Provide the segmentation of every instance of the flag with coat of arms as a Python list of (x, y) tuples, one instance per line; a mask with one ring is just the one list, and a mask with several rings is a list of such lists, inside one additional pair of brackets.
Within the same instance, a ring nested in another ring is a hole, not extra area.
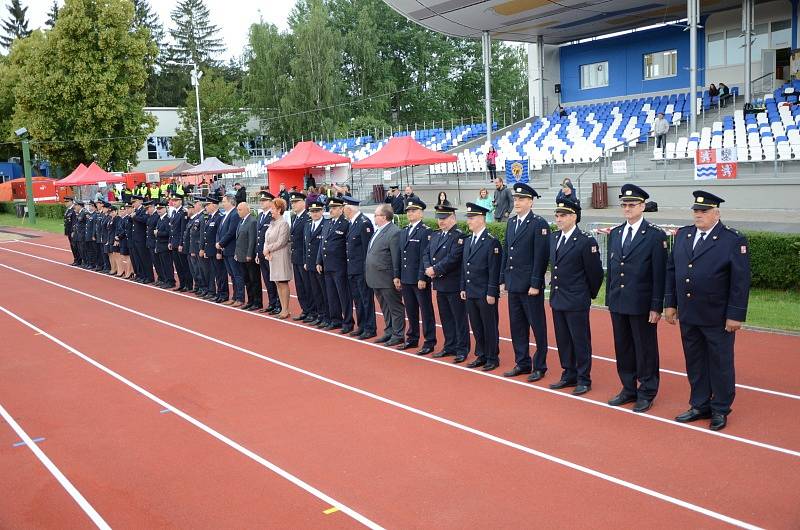
[(697, 149), (695, 156), (695, 180), (722, 179), (735, 179), (737, 175), (737, 162), (736, 151), (731, 148), (720, 148), (716, 149)]
[(508, 184), (519, 183), (525, 183), (529, 182), (529, 167), (528, 160), (505, 160), (505, 179)]

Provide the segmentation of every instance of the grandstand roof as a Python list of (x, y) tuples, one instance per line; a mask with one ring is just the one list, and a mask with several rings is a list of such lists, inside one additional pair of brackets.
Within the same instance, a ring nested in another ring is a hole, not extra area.
[(357, 169), (388, 168), (421, 165), (425, 165), (458, 161), (456, 156), (427, 149), (409, 136), (392, 137), (385, 146), (373, 155), (353, 164), (352, 167)]
[(311, 141), (300, 142), (282, 159), (267, 166), (267, 170), (286, 169), (302, 169), (339, 164), (350, 163), (351, 159), (328, 151)]
[[(411, 20), (427, 28), (454, 37), (479, 38), (483, 31), (489, 31), (493, 38), (506, 41), (535, 42), (538, 35), (542, 35), (546, 44), (558, 44), (683, 18), (686, 13), (686, 0), (506, 0), (385, 0), (386, 4)], [(702, 14), (741, 6), (741, 0), (703, 0), (701, 8)]]

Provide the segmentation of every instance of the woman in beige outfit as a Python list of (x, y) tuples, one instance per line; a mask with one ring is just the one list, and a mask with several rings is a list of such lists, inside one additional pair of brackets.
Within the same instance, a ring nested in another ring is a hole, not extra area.
[(283, 216), (287, 206), (286, 201), (277, 197), (273, 202), (272, 215), (272, 220), (265, 235), (263, 254), (270, 263), (270, 280), (276, 283), (282, 310), (276, 317), (282, 319), (289, 318), (289, 282), (292, 278), (292, 268), (289, 243), (290, 233), (290, 228)]

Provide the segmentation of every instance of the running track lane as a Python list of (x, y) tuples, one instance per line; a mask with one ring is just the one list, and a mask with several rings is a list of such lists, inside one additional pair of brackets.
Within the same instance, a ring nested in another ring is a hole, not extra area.
[[(542, 438), (551, 443), (555, 442), (554, 450), (558, 450), (561, 445), (568, 445), (573, 449), (578, 449), (582, 453), (586, 453), (587, 449), (593, 453), (592, 456), (597, 456), (605, 463), (610, 459), (606, 457), (605, 452), (612, 450), (611, 460), (616, 459), (620, 465), (619, 459), (622, 458), (622, 464), (612, 470), (622, 472), (618, 467), (626, 467), (630, 468), (632, 463), (635, 466), (641, 462), (635, 462), (635, 458), (631, 460), (630, 450), (633, 450), (630, 438), (631, 432), (626, 433), (622, 440), (615, 440), (622, 443), (616, 445), (617, 449), (613, 451), (613, 447), (609, 447), (602, 441), (597, 439), (610, 434), (608, 433), (599, 433), (603, 435), (598, 438), (597, 433), (588, 432), (585, 438), (578, 437), (577, 441), (569, 438), (563, 440), (563, 429), (559, 429), (559, 419), (563, 424), (563, 416), (567, 415), (575, 418), (576, 423), (580, 423), (583, 420), (590, 421), (585, 418), (581, 418), (580, 415), (574, 415), (568, 410), (566, 411), (562, 408), (556, 416), (555, 421), (556, 425), (547, 425), (552, 423), (553, 418), (548, 418), (545, 413), (541, 419), (541, 424), (536, 426), (542, 430), (536, 433), (530, 433), (530, 428), (526, 428), (525, 424), (519, 424), (513, 425), (515, 420), (519, 423), (519, 417), (531, 417), (531, 411), (525, 410), (526, 404), (522, 403), (518, 408), (518, 403), (510, 402), (504, 399), (486, 399), (485, 387), (482, 388), (473, 383), (476, 381), (472, 378), (473, 384), (469, 386), (469, 392), (463, 394), (459, 391), (463, 390), (450, 385), (447, 392), (441, 393), (443, 386), (448, 387), (447, 383), (453, 383), (441, 380), (439, 385), (434, 385), (428, 386), (422, 381), (424, 389), (423, 393), (430, 390), (432, 391), (432, 406), (442, 408), (442, 403), (448, 403), (448, 399), (453, 402), (452, 396), (464, 396), (464, 400), (468, 406), (473, 404), (470, 401), (472, 396), (468, 394), (483, 396), (478, 403), (478, 410), (473, 412), (477, 412), (478, 420), (495, 420), (487, 412), (493, 413), (496, 409), (496, 403), (510, 404), (510, 408), (517, 413), (511, 415), (512, 431), (516, 428), (517, 430), (522, 429), (523, 435), (528, 436), (532, 434), (540, 434)], [(678, 484), (680, 492), (678, 492), (688, 496), (690, 494), (685, 490), (687, 482), (689, 491), (694, 487), (700, 487), (700, 496), (697, 498), (707, 498), (721, 493), (715, 491), (710, 494), (708, 490), (709, 486), (703, 483), (710, 471), (712, 476), (715, 475), (720, 477), (720, 480), (726, 480), (729, 484), (732, 483), (734, 484), (742, 481), (752, 486), (750, 479), (762, 473), (770, 474), (770, 471), (758, 466), (750, 467), (746, 466), (746, 468), (738, 467), (733, 474), (737, 477), (727, 477), (727, 473), (732, 471), (726, 468), (725, 462), (728, 461), (727, 468), (731, 467), (728, 458), (738, 461), (743, 461), (736, 455), (737, 450), (745, 451), (745, 448), (738, 448), (726, 454), (724, 459), (713, 455), (719, 452), (720, 447), (713, 447), (710, 452), (714, 454), (707, 456), (702, 445), (706, 443), (711, 443), (710, 438), (700, 441), (699, 445), (698, 440), (694, 440), (695, 445), (698, 445), (698, 459), (704, 459), (708, 456), (711, 460), (710, 465), (714, 468), (710, 470), (705, 469), (701, 465), (699, 469), (696, 466), (689, 470), (679, 470), (684, 473), (689, 472), (689, 474), (697, 473), (696, 477), (674, 477), (675, 473), (665, 473), (673, 476), (666, 481), (672, 481), (673, 485)], [(654, 455), (657, 461), (661, 461), (661, 465), (656, 465), (653, 470), (658, 478), (663, 478), (665, 474), (659, 467), (666, 466), (668, 469), (674, 467), (673, 459), (670, 455), (676, 445), (685, 446), (687, 442), (685, 439), (676, 441), (673, 437), (665, 441), (662, 433), (657, 432), (649, 434), (653, 435), (652, 453), (650, 461)], [(451, 374), (456, 372), (463, 375), (467, 373), (463, 371), (450, 370), (449, 367), (433, 365), (426, 368), (424, 373), (408, 373), (408, 379), (402, 379), (402, 383), (408, 383), (408, 381), (417, 381), (417, 376), (433, 373), (432, 366), (437, 366), (437, 373), (447, 372)], [(737, 495), (733, 495), (734, 498), (729, 498), (730, 494), (735, 492), (724, 491), (722, 497), (722, 506), (726, 508), (733, 506), (742, 507), (741, 501), (746, 501), (747, 497), (743, 495), (743, 499), (736, 499)], [(359, 358), (362, 363), (368, 358), (365, 354), (374, 353), (377, 348), (368, 346), (361, 344), (353, 347), (359, 352), (353, 352), (358, 354)], [(284, 337), (287, 335), (296, 335), (296, 333), (287, 333), (276, 334), (275, 337), (276, 338), (275, 349), (280, 349), (283, 347), (289, 348), (292, 344), (281, 344), (288, 338), (289, 343), (294, 342), (290, 339), (297, 337)], [(752, 453), (752, 454), (740, 456), (746, 461), (758, 461), (762, 466), (773, 467), (769, 464), (770, 458), (766, 458), (761, 455), (761, 460), (759, 460), (759, 453)], [(643, 461), (639, 469), (632, 472), (638, 481), (643, 475), (643, 470), (648, 468), (648, 461)], [(491, 381), (491, 386), (498, 388), (503, 387), (503, 392), (513, 388), (518, 391), (519, 386), (515, 385), (497, 385), (495, 381), (485, 378), (487, 381)], [(777, 516), (778, 520), (785, 524), (786, 520), (786, 512), (781, 512), (776, 515), (774, 510), (770, 510), (774, 517)], [(160, 297), (158, 307), (160, 308), (166, 305), (175, 305), (173, 304), (166, 304), (166, 301), (170, 295), (166, 293), (160, 293), (166, 296)], [(400, 359), (408, 361), (409, 357), (391, 355), (385, 361), (396, 361)], [(613, 425), (607, 427), (612, 431), (611, 435), (620, 431), (620, 427), (624, 430), (625, 426)], [(424, 364), (423, 363), (413, 362), (409, 364), (406, 362), (405, 368), (411, 367), (416, 368)], [(676, 432), (672, 426), (660, 426), (663, 430), (668, 430), (670, 435)], [(310, 352), (304, 352), (302, 348), (298, 351), (291, 352), (287, 352), (291, 354), (297, 354), (297, 357), (304, 354), (308, 354)], [(330, 357), (323, 354), (321, 358), (315, 358), (314, 361), (315, 366), (322, 360)], [(200, 303), (193, 300), (183, 299), (177, 296), (173, 296), (177, 300), (189, 301), (196, 305)], [(596, 423), (599, 412), (596, 411), (592, 413), (592, 421)], [(721, 443), (726, 444), (731, 443), (726, 440), (721, 441), (715, 438), (712, 443), (717, 444)], [(745, 512), (750, 515), (760, 512), (760, 510), (748, 511), (748, 507), (744, 507)], [(104, 278), (105, 283), (115, 284), (120, 283), (108, 278)], [(787, 499), (774, 499), (785, 509), (786, 504), (782, 502)], [(344, 362), (334, 363), (335, 366), (341, 367), (343, 363), (347, 363), (348, 359), (339, 359)], [(395, 377), (390, 377), (387, 381), (381, 378), (383, 383), (391, 382), (398, 379)], [(219, 329), (219, 316), (214, 320), (212, 320), (212, 327), (214, 323)], [(225, 311), (217, 306), (208, 305), (208, 307), (213, 307), (216, 312)], [(796, 460), (784, 461), (784, 465), (791, 464), (796, 464)], [(763, 507), (764, 499), (760, 499), (755, 504)], [(508, 408), (504, 408), (503, 411), (506, 412), (501, 419), (505, 419), (508, 415)], [(306, 330), (298, 330), (300, 333), (305, 334), (313, 333)], [(562, 397), (555, 397), (548, 394), (548, 397), (558, 400), (562, 400)], [(153, 306), (152, 301), (152, 289), (149, 298), (150, 302), (149, 306)], [(225, 322), (226, 329), (229, 324), (233, 324), (232, 319), (225, 319), (232, 322)], [(748, 447), (746, 451), (762, 451), (759, 449), (755, 449)], [(485, 458), (482, 452), (477, 458), (479, 459), (488, 458), (488, 454)], [(744, 491), (748, 489), (747, 484), (743, 484), (741, 490)], [(267, 321), (266, 326), (280, 323)], [(679, 429), (684, 436), (690, 431)], [(759, 485), (755, 491), (766, 491)], [(615, 420), (624, 416), (620, 414), (612, 413), (616, 415)], [(658, 448), (658, 441), (664, 441), (663, 446)], [(625, 454), (619, 455), (620, 447), (624, 449)], [(376, 367), (372, 365), (369, 371), (374, 373)], [(499, 489), (506, 491), (508, 490), (508, 486), (503, 486)], [(782, 466), (777, 466), (775, 470), (780, 474), (780, 470)], [(502, 425), (500, 428), (508, 429), (509, 425)], [(548, 407), (541, 411), (546, 412), (553, 407)], [(663, 456), (667, 456), (667, 461), (663, 462)], [(129, 291), (129, 295), (134, 295), (134, 291)], [(529, 405), (530, 396), (527, 396), (527, 401)], [(250, 334), (252, 334), (252, 325), (250, 325)], [(569, 405), (573, 406), (578, 402), (574, 402)], [(295, 355), (289, 355), (289, 358), (295, 357)], [(389, 366), (389, 372), (394, 371)], [(623, 415), (628, 418), (633, 415)], [(414, 392), (416, 397), (419, 390)], [(119, 316), (115, 316), (116, 320), (119, 320)], [(197, 356), (193, 356), (193, 358), (197, 361)], [(767, 491), (774, 488), (767, 487)], [(292, 330), (298, 329), (295, 327), (291, 327)], [(110, 292), (107, 296), (113, 296)], [(475, 374), (471, 374), (466, 377), (470, 377)], [(584, 409), (578, 412), (586, 412)], [(773, 495), (773, 493), (767, 493), (767, 495)], [(400, 384), (401, 388), (406, 385)], [(384, 353), (382, 350), (377, 353)], [(491, 404), (486, 402), (491, 400)], [(696, 436), (693, 432), (691, 436)], [(630, 421), (626, 418), (625, 422)], [(336, 340), (345, 340), (337, 338)], [(560, 441), (557, 438), (562, 437)], [(544, 448), (536, 446), (543, 450)], [(226, 362), (226, 367), (229, 365)], [(386, 375), (393, 375), (391, 374), (383, 374)], [(440, 384), (445, 382), (445, 385)], [(555, 432), (552, 431), (555, 427)], [(581, 404), (580, 406), (586, 407)], [(111, 322), (109, 325), (113, 325)], [(484, 384), (483, 382), (478, 384)], [(470, 488), (468, 491), (472, 491)], [(646, 435), (649, 433), (644, 433)]]
[[(800, 440), (794, 418), (800, 415), (800, 401), (744, 389), (734, 405), (736, 412), (732, 417), (724, 435), (735, 434), (796, 450), (800, 449)], [(146, 300), (152, 300), (152, 293), (159, 293), (168, 297), (188, 299), (201, 307), (220, 307), (197, 300), (193, 297), (171, 293), (156, 288), (144, 286), (65, 266), (56, 266), (60, 273), (71, 275), (80, 281), (79, 288), (94, 284), (93, 280), (116, 286), (120, 293), (145, 292)], [(661, 390), (655, 406), (651, 414), (671, 421), (676, 413), (685, 410), (686, 379), (667, 374), (662, 380)], [(614, 364), (596, 362), (593, 371), (593, 391), (585, 398), (604, 404), (606, 399), (617, 392), (619, 386)], [(510, 344), (504, 342), (501, 346), (501, 359), (514, 358)], [(47, 262), (30, 258), (31, 266), (42, 265), (41, 271), (48, 271)], [(240, 311), (234, 311), (241, 318), (250, 319), (259, 317)], [(26, 257), (12, 252), (2, 252), (3, 255)], [(322, 332), (308, 329), (309, 333), (322, 334)], [(546, 379), (539, 387), (543, 387), (551, 381)], [(495, 373), (503, 371), (503, 366)]]
[[(800, 336), (747, 330), (737, 332), (736, 354), (737, 384), (754, 386), (800, 396), (800, 385), (792, 374), (800, 372), (800, 356), (796, 355), (800, 348)], [(596, 308), (591, 311), (592, 334), (594, 354), (605, 359), (595, 359), (593, 368), (614, 360), (614, 347), (609, 314), (605, 309)], [(685, 372), (685, 365), (678, 326), (671, 326), (663, 321), (659, 323), (659, 336), (661, 368), (678, 372)], [(48, 235), (44, 240), (28, 241), (22, 244), (16, 243), (1, 246), (6, 248), (38, 255), (64, 263), (70, 255), (68, 249), (58, 250), (41, 246), (46, 245), (63, 248), (63, 237)], [(548, 331), (550, 350), (548, 358), (551, 374), (557, 376), (560, 371), (549, 304), (545, 304), (548, 317)], [(501, 296), (499, 309), (501, 335), (508, 338), (509, 332), (507, 298)], [(513, 351), (510, 340), (502, 340), (501, 369), (505, 370), (513, 366)], [(686, 408), (688, 399), (688, 383), (684, 380), (685, 387), (684, 398), (681, 408)], [(299, 312), (297, 301), (293, 300), (293, 312)], [(662, 379), (681, 376), (662, 373)], [(443, 343), (440, 327), (438, 328), (439, 346)], [(606, 399), (611, 398), (618, 390), (618, 386)]]
[[(342, 513), (327, 516), (322, 512), (331, 506), (309, 494), (170, 413), (160, 413), (162, 407), (131, 390), (24, 325), (2, 313), (0, 323), (2, 337), (15, 337), (15, 349), (0, 353), (1, 402), (5, 403), (29, 432), (46, 433), (42, 447), (114, 528), (194, 528), (231, 526), (250, 528), (271, 526), (344, 528), (361, 526)], [(29, 451), (25, 448), (6, 449), (4, 442), (0, 455), (8, 452), (21, 466), (7, 469), (0, 487), (0, 527), (91, 527), (87, 518), (64, 506), (50, 488), (19, 459)], [(102, 339), (95, 347), (114, 352), (114, 340)]]

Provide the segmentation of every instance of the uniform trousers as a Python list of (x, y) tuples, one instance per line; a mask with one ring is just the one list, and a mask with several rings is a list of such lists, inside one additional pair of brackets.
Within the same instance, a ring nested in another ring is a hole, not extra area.
[[(548, 350), (547, 325), (544, 303), (544, 294), (542, 289), (538, 296), (529, 296), (527, 292), (509, 292), (508, 305), (511, 337), (515, 356), (515, 365), (524, 370), (532, 369), (543, 372), (548, 371), (546, 362)], [(530, 332), (533, 328), (536, 344), (536, 348), (532, 364), (529, 350)]]
[(228, 282), (228, 276), (224, 260), (222, 257), (218, 258), (215, 257), (211, 259), (211, 264), (213, 268), (213, 274), (211, 277), (210, 287), (211, 286), (218, 299), (227, 300), (230, 298), (230, 290)]
[(207, 279), (204, 273), (203, 267), (200, 262), (204, 259), (196, 255), (189, 255), (188, 260), (191, 274), (193, 281), (194, 290), (204, 290), (207, 285)]
[(280, 301), (278, 297), (276, 284), (270, 280), (270, 269), (269, 260), (263, 257), (258, 258), (260, 263), (259, 265), (261, 276), (268, 295), (268, 307), (272, 306), (280, 309)]
[(424, 337), (424, 341), (423, 346), (433, 348), (436, 343), (436, 330), (431, 288), (429, 284), (425, 289), (419, 289), (416, 284), (401, 284), (402, 297), (408, 322), (406, 337), (406, 342), (414, 345), (418, 344), (420, 337), (420, 317), (422, 321), (422, 333)]
[(324, 323), (330, 323), (330, 315), (328, 305), (328, 294), (325, 285), (325, 279), (323, 274), (318, 273), (315, 271), (309, 271), (311, 290), (315, 295), (313, 298), (315, 302), (315, 305), (312, 314)]
[(659, 385), (659, 352), (657, 338), (657, 325), (648, 323), (649, 314), (639, 315), (628, 315), (611, 312), (611, 318), (617, 362), (617, 371), (623, 386), (623, 392), (626, 396), (649, 400), (655, 399)]
[(262, 306), (262, 293), (260, 272), (259, 265), (255, 263), (252, 259), (251, 261), (239, 262), (244, 277), (245, 289), (247, 296), (247, 303), (253, 305)]
[(181, 287), (192, 289), (193, 287), (193, 282), (188, 260), (188, 255), (180, 252), (175, 248), (172, 252), (172, 258), (179, 282)]
[(345, 329), (353, 328), (353, 313), (352, 300), (347, 279), (346, 271), (328, 271), (324, 271), (325, 283), (329, 307), (329, 313), (332, 325), (341, 326)]
[(234, 289), (233, 296), (233, 300), (244, 302), (245, 294), (245, 282), (243, 272), (238, 262), (235, 261), (234, 256), (224, 256), (223, 258), (225, 270), (232, 280)]
[(561, 365), (563, 370), (561, 379), (571, 383), (575, 382), (580, 385), (592, 385), (590, 376), (592, 360), (591, 337), (589, 317), (589, 310), (581, 311), (552, 311), (555, 333)]
[(456, 355), (466, 357), (469, 352), (470, 346), (469, 329), (465, 302), (460, 297), (460, 292), (448, 292), (436, 291), (436, 298), (445, 341), (442, 351)]
[(710, 408), (712, 412), (726, 415), (730, 413), (735, 394), (734, 346), (735, 334), (725, 331), (723, 323), (718, 326), (697, 326), (680, 323), (681, 335), (686, 363), (686, 368), (691, 390), (690, 405), (698, 410), (706, 411)]
[(307, 315), (312, 312), (313, 305), (311, 301), (313, 295), (310, 286), (310, 280), (308, 271), (306, 271), (303, 265), (292, 263), (294, 285), (297, 298), (301, 309), (301, 313)]
[(499, 363), (499, 333), (498, 326), (499, 320), (497, 302), (490, 304), (484, 298), (469, 298), (465, 301), (470, 325), (475, 341), (475, 354), (478, 359), (482, 359), (489, 363)]
[(160, 251), (156, 253), (160, 266), (160, 277), (162, 282), (170, 286), (175, 286), (175, 275), (172, 252), (168, 250), (164, 251)]
[(355, 307), (356, 322), (359, 330), (363, 332), (372, 334), (376, 332), (375, 306), (373, 293), (371, 289), (367, 286), (364, 274), (348, 274), (347, 278), (352, 298), (352, 303)]

